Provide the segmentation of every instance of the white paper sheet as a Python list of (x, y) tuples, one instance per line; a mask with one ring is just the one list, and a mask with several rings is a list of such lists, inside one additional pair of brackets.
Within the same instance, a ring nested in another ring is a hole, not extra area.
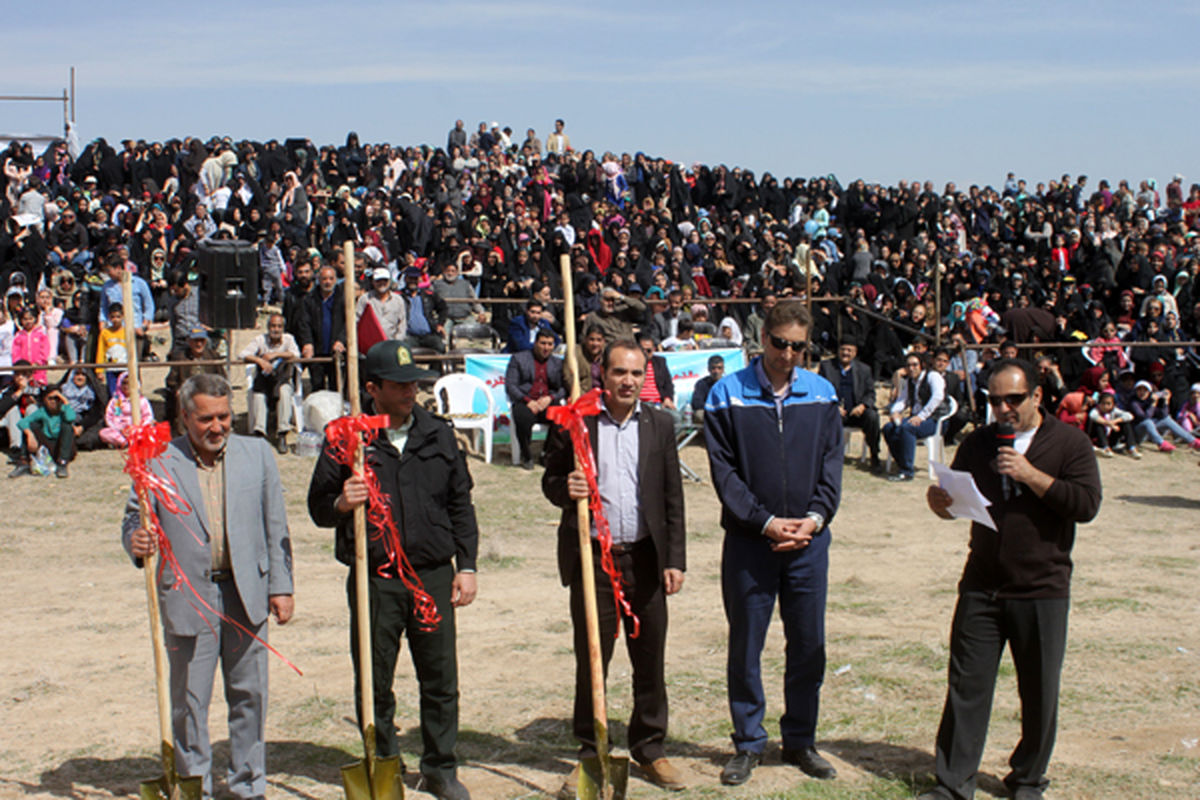
[(949, 466), (934, 462), (933, 468), (940, 487), (950, 494), (953, 502), (948, 510), (954, 517), (973, 520), (995, 531), (995, 524), (987, 508), (992, 504), (979, 490), (970, 472), (952, 470)]

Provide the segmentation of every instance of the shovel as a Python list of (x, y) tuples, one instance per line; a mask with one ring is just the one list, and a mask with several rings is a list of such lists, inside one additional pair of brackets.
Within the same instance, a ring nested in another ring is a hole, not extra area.
[[(581, 759), (575, 796), (580, 800), (625, 800), (630, 757), (610, 755), (609, 750), (605, 684), (602, 660), (588, 500), (580, 498), (577, 502), (578, 531), (590, 673), (594, 730), (597, 756)], [(564, 317), (567, 359), (574, 359), (576, 339), (573, 285), (569, 256), (560, 256), (565, 304)], [(578, 400), (580, 393), (578, 369), (571, 371), (571, 401)], [(580, 468), (580, 454), (576, 452), (576, 469)]]
[[(355, 597), (361, 718), (364, 753), (362, 760), (342, 767), (343, 788), (348, 800), (403, 800), (404, 794), (398, 756), (377, 758), (374, 709), (370, 611), (369, 606), (367, 545), (365, 505), (354, 508), (355, 574)], [(346, 309), (347, 383), (352, 417), (361, 414), (358, 371), (359, 364), (356, 326), (352, 322), (355, 316), (354, 244), (348, 240), (344, 247), (344, 278), (343, 290)], [(362, 474), (364, 454), (361, 446), (356, 449), (354, 472)]]
[[(180, 777), (176, 771), (174, 754), (167, 658), (157, 587), (157, 553), (142, 558), (155, 669), (157, 703), (160, 737), (160, 754), (164, 775), (140, 783), (139, 794), (141, 800), (201, 800), (203, 792), (201, 777)], [(137, 426), (142, 423), (140, 405), (141, 396), (138, 369), (138, 354), (134, 322), (131, 274), (124, 270), (122, 277), (123, 306), (128, 310), (128, 321), (125, 328), (129, 390), (128, 395), (131, 403), (132, 425)], [(149, 527), (148, 498), (139, 492), (140, 522), (142, 527)]]

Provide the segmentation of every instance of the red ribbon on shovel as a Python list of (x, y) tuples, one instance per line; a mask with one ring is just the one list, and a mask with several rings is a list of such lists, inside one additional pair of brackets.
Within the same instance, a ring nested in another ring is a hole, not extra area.
[[(303, 672), (273, 647), (241, 624), (213, 608), (197, 591), (182, 568), (164, 531), (154, 504), (147, 502), (152, 495), (168, 513), (180, 516), (190, 513), (192, 508), (179, 494), (173, 480), (164, 472), (160, 475), (152, 470), (151, 464), (163, 454), (172, 438), (170, 422), (157, 422), (150, 422), (127, 428), (124, 433), (128, 441), (124, 471), (131, 477), (136, 495), (147, 501), (143, 503), (150, 531), (156, 542), (161, 558), (158, 565), (158, 579), (161, 583), (163, 572), (169, 566), (176, 579), (169, 590), (179, 590), (185, 586), (197, 603), (221, 621), (233, 627), (261, 644), (300, 676)], [(202, 543), (200, 536), (189, 529), (195, 539)], [(189, 604), (197, 608), (189, 599)]]
[(625, 594), (620, 574), (612, 557), (612, 534), (600, 499), (594, 453), (584, 421), (584, 417), (598, 415), (603, 408), (601, 401), (603, 392), (599, 387), (581, 396), (570, 404), (550, 407), (546, 410), (547, 418), (569, 434), (577, 457), (577, 461), (587, 480), (589, 493), (588, 504), (595, 527), (601, 552), (601, 567), (608, 576), (613, 587), (614, 601), (618, 615), (624, 614), (632, 620), (633, 626), (632, 638), (637, 638), (640, 632), (640, 621), (634, 612)]
[[(423, 583), (405, 554), (387, 495), (383, 491), (376, 474), (365, 458), (361, 476), (367, 485), (368, 495), (366, 516), (370, 527), (370, 539), (382, 542), (389, 560), (377, 568), (376, 572), (381, 577), (399, 577), (405, 586), (412, 592), (414, 601), (414, 614), (421, 625), (421, 631), (433, 631), (441, 620), (435, 601), (424, 588)], [(389, 426), (389, 417), (385, 415), (342, 416), (326, 425), (325, 434), (331, 456), (339, 463), (353, 470), (356, 451), (362, 446), (364, 434), (368, 436)], [(392, 564), (396, 565), (398, 576), (387, 574)]]

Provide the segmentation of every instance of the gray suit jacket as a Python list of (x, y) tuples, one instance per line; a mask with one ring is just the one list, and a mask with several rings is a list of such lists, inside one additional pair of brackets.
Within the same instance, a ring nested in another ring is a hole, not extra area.
[[(249, 620), (256, 626), (267, 619), (269, 595), (292, 595), (292, 553), (280, 477), (271, 449), (263, 439), (231, 435), (225, 450), (225, 497), (230, 559), (234, 581)], [(218, 607), (218, 586), (211, 581), (211, 537), (215, 532), (206, 512), (192, 447), (186, 435), (174, 439), (152, 469), (155, 474), (172, 480), (180, 497), (190, 507), (186, 514), (174, 515), (152, 497), (151, 502), (185, 577), (193, 589), (209, 606)], [(218, 624), (215, 615), (198, 602), (187, 585), (176, 586), (179, 579), (170, 566), (163, 566), (158, 583), (164, 630), (178, 636), (194, 636)], [(132, 532), (140, 525), (137, 499), (131, 492), (122, 527), (122, 542), (129, 552)]]

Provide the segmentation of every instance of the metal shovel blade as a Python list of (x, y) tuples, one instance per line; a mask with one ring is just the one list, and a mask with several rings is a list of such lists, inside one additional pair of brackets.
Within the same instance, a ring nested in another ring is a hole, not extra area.
[(142, 782), (139, 788), (139, 795), (141, 800), (203, 800), (203, 788), (202, 779), (198, 777), (186, 778), (176, 778), (173, 784), (166, 776)]
[[(629, 758), (625, 756), (608, 755), (606, 766), (599, 756), (581, 759), (576, 794), (577, 800), (625, 800), (629, 773)], [(605, 774), (607, 765), (607, 777)]]
[(400, 778), (399, 759), (396, 755), (375, 759), (370, 763), (365, 759), (342, 767), (343, 786), (347, 800), (404, 800), (404, 785)]
[(176, 773), (174, 748), (168, 739), (161, 742), (160, 756), (164, 771), (161, 777), (140, 783), (139, 792), (140, 800), (203, 800), (203, 781), (201, 777), (182, 777)]

